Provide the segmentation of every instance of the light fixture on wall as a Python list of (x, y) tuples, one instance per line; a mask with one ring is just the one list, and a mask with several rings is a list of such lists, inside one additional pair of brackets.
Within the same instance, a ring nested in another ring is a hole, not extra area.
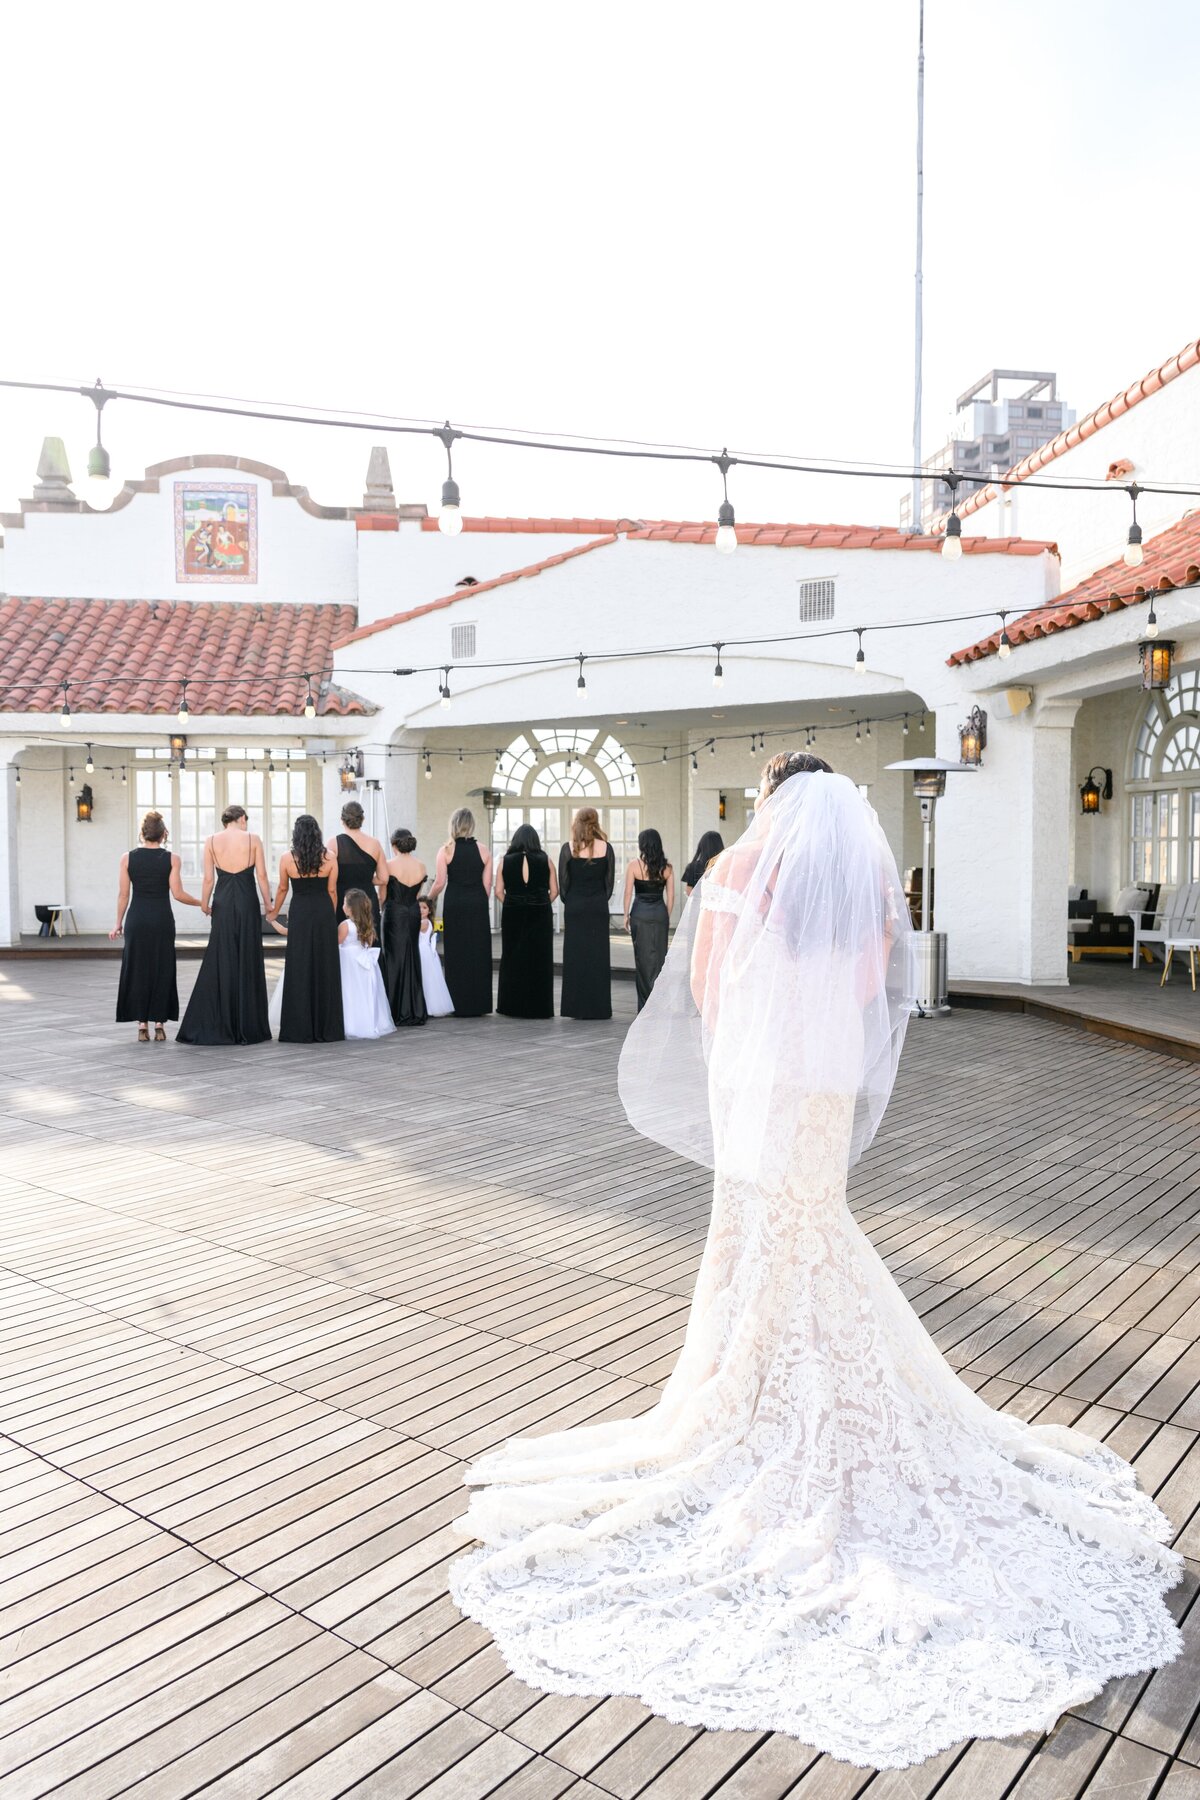
[(92, 822), (94, 811), (93, 791), (89, 784), (85, 783), (76, 797), (76, 817), (78, 822)]
[(718, 812), (719, 820), (723, 822), (726, 820), (727, 810), (727, 804), (725, 792), (720, 792), (718, 799)]
[(447, 456), (447, 477), (442, 486), (441, 505), (438, 517), (439, 530), (446, 535), (459, 535), (463, 527), (459, 488), (453, 477), (452, 460), (452, 445), (462, 434), (452, 429), (447, 420), (443, 427), (435, 430), (433, 434), (443, 443)]
[(975, 705), (959, 730), (961, 764), (976, 768), (982, 767), (982, 755), (987, 743), (987, 713)]
[[(1087, 778), (1080, 788), (1081, 812), (1090, 816), (1099, 814), (1101, 809), (1101, 799), (1110, 801), (1113, 797), (1113, 782), (1111, 769), (1096, 766), (1090, 770)], [(1103, 786), (1099, 785), (1096, 780), (1097, 775), (1103, 778)]]
[(1169, 686), (1172, 676), (1172, 661), (1175, 644), (1173, 640), (1156, 638), (1142, 641), (1138, 647), (1142, 670), (1142, 688), (1147, 691), (1160, 691)]

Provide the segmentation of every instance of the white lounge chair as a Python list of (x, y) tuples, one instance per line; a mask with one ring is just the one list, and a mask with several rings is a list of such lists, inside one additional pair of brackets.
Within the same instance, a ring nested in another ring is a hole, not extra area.
[(1133, 922), (1133, 941), (1132, 966), (1137, 967), (1143, 946), (1157, 946), (1162, 950), (1170, 939), (1183, 939), (1200, 934), (1197, 928), (1197, 918), (1200, 913), (1200, 883), (1189, 883), (1181, 886), (1163, 900), (1149, 928), (1143, 924), (1144, 912), (1129, 912)]

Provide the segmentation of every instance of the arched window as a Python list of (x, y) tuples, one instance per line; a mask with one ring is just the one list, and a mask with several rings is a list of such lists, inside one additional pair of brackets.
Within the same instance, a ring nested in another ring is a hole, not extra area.
[(1131, 873), (1133, 880), (1172, 885), (1182, 881), (1200, 881), (1200, 670), (1192, 669), (1176, 673), (1165, 690), (1150, 694), (1135, 741), (1128, 775), (1132, 798)]
[(628, 750), (602, 727), (584, 725), (564, 728), (530, 728), (516, 736), (498, 758), (492, 784), (506, 795), (506, 802), (497, 815), (494, 828), (496, 845), (505, 844), (520, 823), (534, 824), (548, 853), (556, 857), (569, 831), (571, 818), (578, 805), (595, 805), (616, 854), (617, 870), (611, 909), (621, 909), (625, 866), (629, 858), (636, 855), (641, 816), (639, 804), (641, 791), (637, 768)]

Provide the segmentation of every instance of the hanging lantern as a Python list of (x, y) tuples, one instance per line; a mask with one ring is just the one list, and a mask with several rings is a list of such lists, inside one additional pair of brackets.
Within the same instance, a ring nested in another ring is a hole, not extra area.
[(719, 793), (718, 813), (720, 821), (725, 821), (727, 816), (727, 802), (725, 793)]
[(339, 773), (341, 790), (345, 792), (356, 791), (356, 772), (353, 764), (348, 761), (341, 766)]
[(1172, 676), (1172, 661), (1175, 644), (1174, 640), (1152, 639), (1141, 642), (1138, 647), (1142, 668), (1142, 688), (1147, 691), (1161, 691), (1169, 686)]
[[(1080, 790), (1081, 810), (1084, 815), (1098, 815), (1101, 809), (1101, 799), (1112, 801), (1113, 794), (1112, 770), (1097, 766), (1092, 768)], [(1102, 787), (1095, 781), (1097, 776), (1104, 778)]]
[(987, 714), (977, 706), (972, 709), (966, 722), (959, 727), (960, 749), (960, 761), (968, 767), (982, 767), (982, 754), (987, 742)]
[(94, 813), (93, 791), (90, 785), (85, 783), (76, 798), (76, 816), (78, 822), (92, 822)]
[(177, 759), (182, 766), (187, 746), (188, 740), (186, 735), (176, 733), (170, 735), (169, 740), (170, 753), (172, 757)]

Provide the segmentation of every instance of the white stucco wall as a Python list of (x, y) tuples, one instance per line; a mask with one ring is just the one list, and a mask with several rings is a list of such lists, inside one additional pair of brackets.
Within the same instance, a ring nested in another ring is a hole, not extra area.
[[(469, 576), (481, 583), (515, 569), (530, 566), (590, 541), (587, 535), (548, 533), (502, 533), (465, 531), (456, 537), (421, 528), (418, 521), (401, 521), (397, 531), (365, 531), (358, 534), (358, 599), (360, 624), (367, 624), (453, 593), (459, 581)], [(481, 614), (490, 596), (480, 596)], [(461, 615), (466, 621), (474, 617), (469, 610)]]
[[(158, 477), (158, 492), (136, 494), (127, 505), (109, 513), (27, 512), (22, 527), (8, 526), (5, 533), (6, 591), (18, 595), (120, 599), (166, 598), (253, 602), (354, 602), (358, 582), (355, 520), (317, 519), (294, 498), (273, 496), (271, 480), (213, 465)], [(257, 490), (258, 553), (256, 582), (177, 582), (176, 576), (174, 506), (176, 482), (251, 485)]]

